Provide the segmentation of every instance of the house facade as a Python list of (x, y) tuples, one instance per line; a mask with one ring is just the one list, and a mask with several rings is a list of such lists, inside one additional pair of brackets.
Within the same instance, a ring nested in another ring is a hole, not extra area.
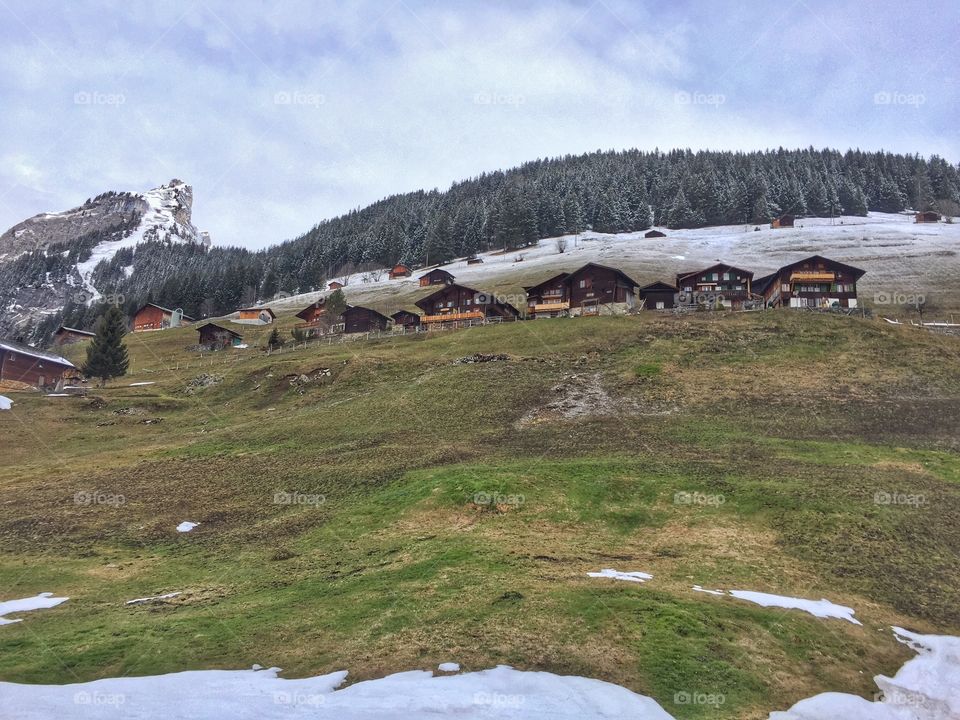
[(784, 266), (772, 274), (757, 280), (756, 292), (762, 295), (766, 307), (819, 308), (831, 307), (842, 308), (854, 308), (858, 307), (856, 282), (865, 274), (864, 270), (818, 255), (814, 255)]
[(520, 312), (513, 306), (500, 300), (493, 294), (454, 283), (441, 288), (415, 303), (425, 313), (419, 320), (424, 324), (478, 320), (497, 317), (510, 320), (519, 318)]
[(795, 216), (788, 214), (784, 214), (777, 218), (776, 218), (771, 222), (770, 227), (775, 229), (789, 227), (794, 227), (795, 223)]
[(234, 331), (211, 322), (197, 328), (199, 335), (199, 345), (208, 349), (218, 349), (242, 344), (242, 336)]
[(676, 286), (678, 290), (678, 304), (689, 306), (703, 306), (713, 308), (724, 308), (741, 309), (746, 303), (754, 301), (752, 286), (754, 273), (746, 270), (722, 263), (717, 264), (697, 271), (681, 273), (676, 276)]
[(248, 307), (239, 310), (239, 318), (233, 322), (245, 324), (250, 324), (263, 325), (272, 324), (277, 317), (270, 307)]
[(47, 388), (56, 387), (65, 377), (78, 375), (77, 369), (71, 362), (60, 356), (10, 341), (2, 340), (0, 344), (0, 383), (14, 387), (30, 387)]
[(658, 281), (646, 286), (639, 288), (638, 293), (642, 309), (647, 310), (665, 310), (675, 308), (678, 289), (666, 283)]
[(935, 211), (924, 211), (915, 213), (915, 223), (937, 223), (941, 222), (941, 214)]
[(390, 322), (390, 318), (372, 309), (360, 306), (349, 306), (342, 315), (343, 330), (344, 334), (380, 331), (385, 330)]
[(421, 317), (419, 314), (405, 310), (401, 310), (390, 315), (395, 327), (411, 328), (415, 328), (420, 325)]
[(582, 315), (621, 314), (635, 308), (637, 282), (618, 269), (594, 263), (589, 263), (569, 273), (560, 273), (535, 286), (526, 287), (528, 314), (532, 317), (554, 317), (560, 315), (578, 316)]
[(412, 276), (412, 272), (410, 268), (404, 264), (396, 264), (389, 272), (389, 280)]
[(433, 285), (454, 284), (455, 277), (450, 273), (437, 267), (419, 278), (419, 286), (424, 287)]
[(61, 325), (53, 334), (51, 343), (55, 346), (67, 345), (91, 339), (95, 337), (95, 333), (67, 327)]
[(179, 310), (173, 310), (148, 302), (135, 312), (132, 321), (132, 332), (142, 332), (160, 330), (187, 325), (193, 322), (193, 318), (185, 315)]

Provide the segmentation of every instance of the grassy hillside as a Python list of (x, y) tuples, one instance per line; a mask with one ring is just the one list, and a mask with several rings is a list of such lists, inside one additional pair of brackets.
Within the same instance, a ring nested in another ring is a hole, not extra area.
[[(0, 469), (0, 600), (51, 591), (71, 601), (0, 629), (0, 679), (63, 682), (211, 667), (281, 666), (288, 677), (348, 668), (352, 681), (456, 659), (468, 670), (503, 664), (604, 678), (655, 698), (677, 717), (755, 718), (822, 690), (873, 693), (872, 675), (893, 672), (911, 654), (890, 636), (891, 623), (927, 632), (960, 633), (960, 341), (855, 319), (782, 312), (745, 315), (556, 319), (264, 355), (255, 348), (203, 360), (182, 350), (196, 334), (187, 329), (129, 337), (134, 374), (84, 399), (16, 395), (14, 412), (0, 413), (4, 463)], [(693, 584), (831, 600), (854, 608), (862, 626), (695, 592)], [(604, 567), (652, 573), (645, 585), (586, 577)], [(679, 692), (723, 695), (720, 706), (676, 703)], [(126, 600), (182, 590), (167, 602), (127, 606)], [(504, 353), (506, 361), (459, 363), (473, 353)], [(201, 372), (222, 377), (214, 386), (186, 389)], [(174, 531), (183, 519), (201, 523), (191, 534)]]

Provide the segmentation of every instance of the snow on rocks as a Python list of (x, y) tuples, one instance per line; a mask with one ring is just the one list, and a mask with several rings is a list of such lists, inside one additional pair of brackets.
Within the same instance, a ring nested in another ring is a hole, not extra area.
[(438, 670), (442, 672), (459, 672), (460, 668), (459, 664), (454, 662), (445, 662), (438, 665)]
[(786, 711), (770, 713), (769, 720), (833, 720), (838, 717), (847, 720), (949, 720), (960, 717), (960, 637), (917, 634), (894, 626), (895, 637), (915, 650), (919, 654), (905, 663), (892, 679), (879, 674), (874, 679), (880, 692), (876, 701), (872, 702), (855, 695), (836, 692), (823, 693), (799, 702)]
[(758, 604), (764, 607), (779, 607), (789, 609), (799, 609), (820, 618), (835, 618), (845, 620), (857, 625), (862, 624), (852, 616), (856, 613), (852, 608), (839, 605), (825, 599), (817, 601), (759, 592), (738, 590), (732, 590), (728, 593), (734, 597)]
[(623, 572), (608, 568), (597, 572), (588, 572), (587, 575), (596, 578), (608, 578), (632, 582), (641, 583), (653, 579), (652, 575), (647, 573), (638, 571), (628, 572)]
[(177, 591), (156, 596), (133, 599), (125, 602), (125, 605), (134, 605), (145, 604), (150, 602), (168, 599), (181, 595), (183, 591)]
[(188, 521), (182, 521), (176, 528), (177, 532), (184, 533), (189, 532), (199, 525), (199, 523)]
[(8, 398), (4, 396), (0, 395), (0, 410), (10, 410), (12, 406), (13, 402)]
[(54, 607), (70, 599), (66, 597), (53, 597), (53, 593), (45, 592), (32, 597), (16, 600), (4, 601), (0, 602), (0, 625), (10, 624), (14, 623), (21, 622), (22, 618), (10, 619), (4, 616), (11, 613), (23, 612)]
[(68, 716), (71, 720), (137, 718), (190, 718), (194, 720), (220, 720), (224, 718), (259, 720), (300, 717), (316, 720), (420, 720), (449, 717), (461, 720), (485, 720), (523, 717), (589, 720), (630, 718), (634, 720), (673, 720), (655, 700), (605, 681), (541, 672), (523, 672), (505, 665), (484, 671), (435, 677), (430, 671), (403, 672), (336, 690), (348, 676), (346, 670), (304, 679), (279, 679), (279, 669), (227, 671), (222, 670), (190, 671), (157, 676), (112, 678), (71, 685), (49, 685), (0, 683), (0, 691), (7, 712), (21, 720), (46, 720)]

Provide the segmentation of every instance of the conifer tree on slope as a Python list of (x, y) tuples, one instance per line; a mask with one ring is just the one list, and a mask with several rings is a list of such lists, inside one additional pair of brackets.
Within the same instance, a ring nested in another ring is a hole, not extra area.
[(124, 315), (117, 306), (112, 305), (97, 323), (95, 336), (87, 350), (87, 358), (82, 370), (86, 376), (100, 378), (101, 385), (111, 378), (126, 375), (129, 363), (127, 351), (122, 339), (126, 332)]

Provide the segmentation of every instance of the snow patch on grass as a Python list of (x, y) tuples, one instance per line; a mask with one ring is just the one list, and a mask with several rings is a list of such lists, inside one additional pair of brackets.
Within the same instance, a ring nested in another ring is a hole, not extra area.
[(0, 625), (10, 624), (19, 622), (23, 619), (10, 619), (4, 616), (11, 613), (23, 612), (54, 607), (70, 599), (66, 597), (53, 597), (53, 593), (45, 592), (32, 597), (17, 600), (13, 600), (0, 602)]
[(177, 532), (185, 533), (191, 531), (200, 524), (198, 523), (187, 521), (182, 521), (176, 528)]
[(596, 578), (608, 578), (632, 582), (642, 583), (653, 578), (651, 574), (639, 571), (628, 572), (624, 572), (609, 568), (596, 572), (591, 572), (587, 573), (588, 576)]

